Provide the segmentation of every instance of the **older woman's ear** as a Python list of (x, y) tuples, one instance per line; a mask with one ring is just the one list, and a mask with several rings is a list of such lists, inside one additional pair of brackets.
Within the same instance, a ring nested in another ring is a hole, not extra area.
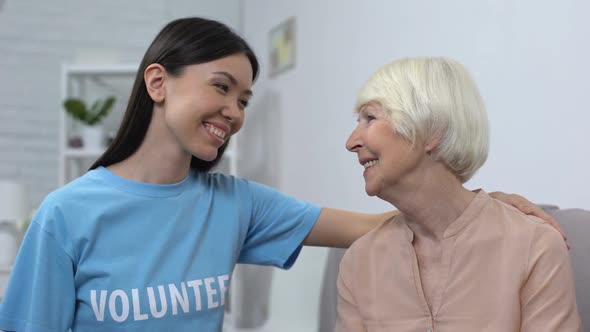
[(438, 148), (442, 140), (441, 135), (434, 135), (432, 136), (426, 140), (426, 142), (424, 146), (425, 152), (430, 155)]

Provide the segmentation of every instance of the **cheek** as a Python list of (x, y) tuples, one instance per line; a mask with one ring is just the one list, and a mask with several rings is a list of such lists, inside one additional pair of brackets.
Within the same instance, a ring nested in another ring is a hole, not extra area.
[(237, 117), (237, 119), (232, 127), (232, 135), (238, 132), (243, 127), (245, 119), (244, 113), (242, 110), (241, 115), (238, 119)]
[(165, 114), (165, 120), (169, 128), (175, 131), (177, 135), (184, 135), (188, 132), (194, 131), (196, 127), (200, 122), (198, 117), (198, 113), (195, 110), (187, 100), (175, 100), (175, 102), (168, 105), (166, 105)]
[(382, 153), (387, 151), (391, 147), (392, 143), (389, 136), (377, 131), (369, 130), (365, 133), (364, 137), (366, 148), (375, 153)]
[(189, 114), (186, 110), (186, 106), (179, 102), (175, 102), (167, 106), (165, 110), (165, 117), (167, 122), (173, 124), (177, 126), (190, 121), (188, 117)]
[(193, 122), (187, 120), (186, 117), (181, 116), (177, 113), (167, 112), (165, 118), (165, 122), (168, 129), (172, 134), (178, 138), (186, 138), (193, 129), (189, 125)]

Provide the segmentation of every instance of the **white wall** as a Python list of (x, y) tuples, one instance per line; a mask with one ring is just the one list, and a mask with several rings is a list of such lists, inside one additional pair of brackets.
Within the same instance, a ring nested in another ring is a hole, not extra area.
[[(264, 120), (281, 128), (268, 144), (280, 144), (281, 150), (270, 149), (278, 186), (287, 193), (326, 206), (367, 211), (382, 211), (390, 207), (364, 195), (361, 169), (353, 155), (344, 150), (344, 141), (355, 123), (351, 110), (357, 89), (374, 69), (396, 58), (414, 55), (449, 55), (462, 61), (472, 70), (487, 103), (492, 127), (492, 148), (489, 161), (469, 186), (520, 193), (537, 202), (550, 202), (566, 207), (590, 208), (590, 194), (585, 190), (589, 183), (588, 125), (590, 118), (584, 93), (588, 90), (590, 47), (587, 40), (590, 28), (585, 16), (590, 10), (590, 3), (584, 0), (544, 1), (523, 0), (469, 1), (376, 1), (300, 0), (296, 1), (240, 0), (209, 1), (201, 0), (101, 1), (99, 5), (72, 0), (6, 0), (0, 13), (0, 178), (20, 179), (33, 188), (32, 207), (57, 185), (57, 158), (60, 64), (64, 61), (138, 62), (155, 34), (165, 22), (177, 17), (195, 15), (216, 18), (238, 29), (243, 25), (245, 35), (259, 55), (263, 66), (250, 113), (256, 113), (256, 105), (273, 108), (260, 113), (274, 118)], [(273, 283), (273, 311), (277, 331), (287, 332), (289, 326), (301, 327), (297, 332), (314, 331), (325, 250), (306, 248), (296, 266), (290, 272), (278, 272)], [(294, 69), (272, 80), (268, 80), (268, 31), (289, 16), (297, 16), (297, 63)]]
[(152, 0), (148, 1), (136, 0), (128, 1), (106, 0), (98, 3), (70, 0), (8, 0), (3, 4), (0, 16), (0, 177), (25, 182), (31, 194), (30, 208), (35, 207), (49, 191), (55, 189), (58, 184), (58, 126), (59, 112), (62, 112), (60, 96), (60, 67), (62, 62), (95, 63), (139, 62), (149, 44), (163, 25), (174, 18), (195, 15), (216, 18), (238, 29), (240, 13), (238, 0), (213, 1), (199, 0)]
[[(280, 157), (276, 163), (282, 175), (279, 187), (287, 193), (326, 206), (369, 211), (383, 211), (387, 205), (365, 196), (361, 169), (353, 155), (344, 149), (344, 142), (356, 122), (351, 112), (356, 91), (371, 72), (386, 63), (403, 56), (442, 55), (454, 57), (468, 66), (478, 83), (487, 105), (492, 129), (492, 142), (489, 160), (468, 186), (472, 188), (482, 187), (488, 191), (498, 190), (519, 193), (534, 201), (590, 209), (589, 134), (590, 113), (587, 98), (590, 73), (589, 13), (590, 2), (582, 0), (547, 1), (530, 0), (460, 1), (374, 1), (309, 0), (287, 1), (246, 0), (244, 8), (244, 33), (262, 60), (263, 73), (255, 88), (254, 107), (247, 112), (256, 112), (255, 104), (266, 105), (260, 98), (271, 95), (278, 108), (274, 109), (283, 129), (276, 141), (282, 142)], [(292, 272), (281, 273), (273, 285), (274, 310), (284, 322), (315, 324), (318, 293), (324, 256), (324, 251), (306, 249)], [(297, 17), (296, 68), (272, 80), (268, 78), (268, 31), (289, 16)]]

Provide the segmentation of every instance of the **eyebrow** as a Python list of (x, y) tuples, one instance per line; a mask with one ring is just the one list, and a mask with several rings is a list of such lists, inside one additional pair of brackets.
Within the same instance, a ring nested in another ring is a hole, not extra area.
[[(214, 72), (214, 74), (216, 74), (224, 76), (229, 79), (232, 84), (236, 86), (238, 85), (238, 81), (237, 80), (234, 76), (227, 72), (223, 71), (218, 71), (220, 72)], [(247, 94), (247, 95), (252, 96), (253, 94), (252, 90), (248, 89), (243, 92)]]
[(357, 112), (358, 114), (365, 113), (368, 111), (366, 110), (369, 105), (369, 103), (366, 103), (364, 104), (360, 107), (359, 107)]

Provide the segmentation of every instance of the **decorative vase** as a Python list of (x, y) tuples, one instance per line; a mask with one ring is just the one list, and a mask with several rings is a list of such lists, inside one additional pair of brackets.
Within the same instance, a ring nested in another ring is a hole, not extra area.
[(104, 140), (105, 136), (104, 133), (104, 129), (98, 125), (94, 126), (90, 126), (84, 125), (81, 130), (81, 134), (83, 145), (85, 149), (104, 149)]

